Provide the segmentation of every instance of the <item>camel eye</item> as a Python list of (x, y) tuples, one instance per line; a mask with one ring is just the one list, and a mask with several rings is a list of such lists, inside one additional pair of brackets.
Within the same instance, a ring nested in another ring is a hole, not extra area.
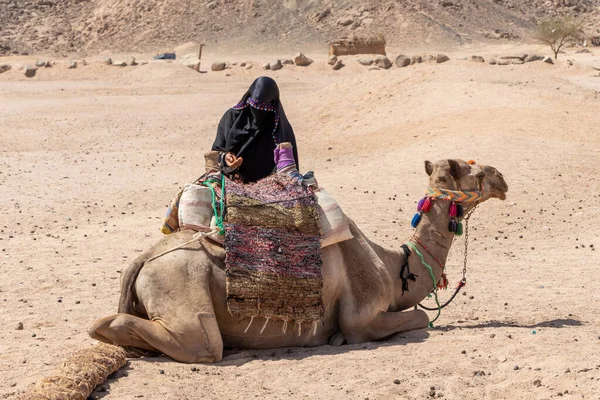
[(438, 182), (442, 183), (446, 183), (447, 181), (448, 180), (444, 177), (439, 177), (438, 180)]

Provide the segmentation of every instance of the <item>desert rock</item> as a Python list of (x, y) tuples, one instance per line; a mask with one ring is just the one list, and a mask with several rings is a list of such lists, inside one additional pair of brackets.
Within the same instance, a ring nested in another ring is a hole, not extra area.
[(436, 57), (436, 62), (439, 63), (443, 63), (447, 61), (449, 61), (449, 57), (443, 54), (438, 54)]
[(344, 62), (343, 64), (342, 60), (338, 59), (334, 64), (333, 67), (332, 65), (333, 70), (338, 70), (344, 67)]
[(25, 65), (23, 69), (23, 72), (26, 77), (31, 78), (35, 76), (37, 71), (37, 69), (35, 66), (29, 65)]
[(396, 67), (400, 68), (405, 67), (411, 65), (411, 58), (407, 57), (409, 56), (402, 55), (400, 55), (396, 57), (395, 62)]
[(211, 66), (211, 70), (214, 71), (222, 71), (226, 69), (227, 65), (225, 62), (214, 62)]
[(298, 66), (309, 66), (312, 62), (313, 64), (313, 60), (307, 57), (302, 53), (298, 53), (294, 58), (294, 64)]
[(279, 70), (283, 68), (283, 64), (282, 64), (281, 60), (277, 60), (272, 62), (269, 64), (269, 69), (273, 71)]
[(381, 55), (380, 55), (375, 58), (374, 63), (377, 67), (384, 69), (388, 69), (390, 68), (392, 64), (390, 60), (385, 56)]

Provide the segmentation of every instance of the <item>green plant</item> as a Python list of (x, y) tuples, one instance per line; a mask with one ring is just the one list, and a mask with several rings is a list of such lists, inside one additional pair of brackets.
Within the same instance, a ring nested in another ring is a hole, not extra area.
[(571, 16), (566, 16), (562, 17), (553, 17), (540, 21), (538, 25), (538, 31), (536, 35), (536, 39), (541, 42), (550, 46), (554, 54), (554, 58), (556, 59), (561, 48), (566, 44), (570, 42), (575, 42), (582, 39), (583, 35), (582, 25)]

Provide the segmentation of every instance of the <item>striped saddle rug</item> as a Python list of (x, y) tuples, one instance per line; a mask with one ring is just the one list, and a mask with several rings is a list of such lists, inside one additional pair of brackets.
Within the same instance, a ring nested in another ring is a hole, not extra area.
[(286, 175), (275, 174), (256, 183), (244, 184), (226, 180), (226, 204), (225, 239), (227, 286), (227, 303), (230, 314), (243, 318), (265, 318), (279, 320), (294, 324), (313, 323), (322, 319), (323, 312), (320, 232), (316, 196), (308, 189)]

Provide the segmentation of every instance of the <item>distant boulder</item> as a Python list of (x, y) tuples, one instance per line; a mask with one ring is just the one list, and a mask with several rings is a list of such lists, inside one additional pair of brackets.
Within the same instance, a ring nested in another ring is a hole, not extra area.
[(302, 53), (298, 53), (294, 58), (294, 64), (298, 66), (308, 66), (313, 63), (313, 60), (307, 57)]
[(337, 56), (333, 55), (331, 56), (330, 56), (328, 60), (328, 64), (333, 66), (334, 65), (336, 64), (338, 60)]
[(69, 69), (73, 69), (77, 68), (77, 62), (74, 60), (69, 60), (68, 65), (67, 63), (67, 68)]
[(29, 78), (31, 78), (35, 76), (38, 68), (32, 65), (25, 65), (23, 71), (24, 75)]
[(103, 59), (103, 63), (107, 65), (109, 65), (113, 64), (113, 62), (111, 58), (109, 57), (107, 57)]
[(411, 58), (411, 65), (412, 65), (424, 62), (423, 61), (423, 57), (421, 56), (414, 56), (412, 57)]
[(438, 54), (436, 57), (436, 62), (439, 63), (443, 63), (447, 61), (449, 61), (449, 57), (443, 54)]
[(411, 58), (405, 55), (398, 55), (395, 60), (395, 63), (396, 67), (401, 68), (411, 65)]
[(281, 60), (275, 60), (277, 61), (272, 62), (269, 64), (270, 68), (270, 70), (274, 71), (279, 70), (283, 68), (283, 64), (282, 64)]
[(282, 64), (285, 65), (293, 65), (294, 63), (295, 62), (291, 59), (284, 59), (283, 61), (282, 59)]
[(265, 70), (270, 70), (270, 63), (266, 62), (268, 63), (263, 64), (262, 68)]
[(543, 59), (544, 64), (545, 63), (552, 64), (554, 64), (553, 58), (548, 56)]
[(537, 61), (540, 61), (544, 59), (544, 57), (540, 55), (530, 54), (524, 60), (525, 64), (526, 63)]
[(371, 66), (374, 62), (374, 60), (373, 59), (365, 58), (359, 58), (357, 61), (362, 65), (367, 66)]
[(214, 62), (211, 66), (211, 70), (214, 71), (222, 71), (226, 69), (227, 68), (227, 64), (224, 62)]
[(345, 66), (341, 59), (339, 59), (334, 63), (333, 67), (332, 65), (333, 70), (338, 70)]
[(39, 68), (42, 68), (46, 66), (47, 62), (43, 60), (38, 60), (37, 62), (36, 60), (35, 66)]
[(128, 56), (125, 61), (128, 66), (133, 66), (137, 65), (135, 57), (131, 56)]
[(472, 57), (471, 55), (470, 61), (474, 62), (483, 63), (485, 62), (485, 59), (481, 56), (473, 55)]
[(7, 64), (0, 64), (0, 74), (1, 74), (8, 71), (12, 68), (11, 65)]
[(380, 55), (376, 57), (374, 61), (374, 65), (380, 68), (384, 69), (388, 69), (390, 68), (392, 64), (390, 60), (385, 56), (381, 55)]

